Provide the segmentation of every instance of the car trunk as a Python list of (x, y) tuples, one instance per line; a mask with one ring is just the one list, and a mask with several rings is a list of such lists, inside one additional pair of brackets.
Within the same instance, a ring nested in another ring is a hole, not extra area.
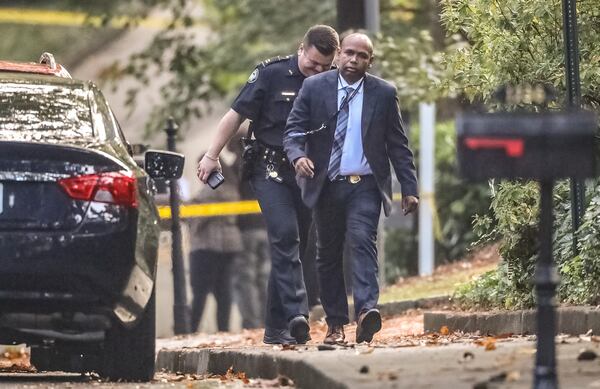
[(34, 230), (39, 231), (58, 230), (69, 230), (75, 228), (83, 219), (91, 201), (72, 199), (61, 186), (59, 180), (75, 176), (87, 175), (110, 171), (122, 170), (121, 166), (111, 159), (95, 151), (69, 146), (24, 142), (0, 142), (0, 231)]

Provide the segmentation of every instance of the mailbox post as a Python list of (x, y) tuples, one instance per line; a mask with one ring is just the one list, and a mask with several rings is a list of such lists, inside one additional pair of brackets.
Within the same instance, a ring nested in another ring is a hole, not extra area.
[(593, 113), (584, 111), (546, 113), (516, 113), (462, 114), (457, 119), (457, 144), (459, 165), (462, 175), (469, 180), (484, 180), (492, 178), (519, 178), (539, 180), (541, 196), (540, 225), (540, 251), (535, 273), (535, 281), (537, 296), (537, 349), (534, 376), (534, 387), (540, 389), (557, 388), (555, 348), (556, 318), (554, 303), (555, 291), (559, 281), (552, 257), (552, 193), (554, 180), (562, 178), (584, 179), (595, 175), (594, 134), (597, 127), (597, 118)]
[[(170, 194), (171, 221), (172, 245), (172, 269), (173, 275), (174, 297), (173, 315), (174, 321), (174, 332), (176, 335), (189, 333), (190, 327), (188, 306), (187, 305), (186, 282), (183, 258), (182, 241), (179, 206), (180, 204), (178, 180), (174, 179), (169, 180)], [(165, 130), (167, 134), (167, 141), (168, 151), (176, 152), (176, 136), (178, 128), (173, 118), (169, 118)]]

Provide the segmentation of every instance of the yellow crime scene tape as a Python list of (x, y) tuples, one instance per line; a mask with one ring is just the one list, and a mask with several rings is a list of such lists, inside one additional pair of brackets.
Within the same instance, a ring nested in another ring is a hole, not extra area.
[[(194, 204), (180, 205), (180, 218), (187, 218), (217, 216), (234, 215), (260, 213), (261, 211), (258, 202), (255, 200), (249, 200), (245, 201), (227, 202), (214, 203)], [(170, 206), (159, 206), (158, 208), (161, 219), (171, 219), (171, 210)]]
[[(43, 25), (70, 26), (81, 26), (85, 24), (89, 24), (93, 26), (100, 26), (103, 18), (95, 16), (89, 16), (83, 12), (57, 11), (33, 9), (7, 8), (0, 8), (0, 23), (24, 24)], [(160, 29), (165, 28), (170, 24), (167, 19), (152, 17), (139, 20), (138, 25), (142, 27)], [(123, 28), (134, 20), (127, 17), (115, 17), (109, 22), (109, 27), (118, 28)]]

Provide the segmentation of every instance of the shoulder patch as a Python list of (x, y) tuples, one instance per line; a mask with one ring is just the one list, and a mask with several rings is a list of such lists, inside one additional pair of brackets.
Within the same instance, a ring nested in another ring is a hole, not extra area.
[(258, 78), (259, 74), (259, 70), (257, 67), (250, 75), (247, 82), (250, 83), (254, 83)]
[(265, 60), (260, 63), (260, 66), (265, 67), (272, 64), (286, 60), (287, 60), (292, 57), (292, 55), (289, 55), (285, 56), (279, 56), (271, 58)]

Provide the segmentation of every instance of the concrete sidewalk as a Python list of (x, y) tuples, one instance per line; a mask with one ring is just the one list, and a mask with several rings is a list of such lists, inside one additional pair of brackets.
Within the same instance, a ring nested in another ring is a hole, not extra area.
[[(447, 344), (442, 336), (437, 343), (425, 342), (416, 346), (372, 348), (366, 345), (357, 345), (353, 348), (341, 348), (329, 351), (319, 351), (317, 346), (302, 346), (292, 350), (284, 350), (280, 347), (216, 348), (208, 349), (186, 348), (184, 344), (194, 344), (188, 339), (161, 341), (163, 347), (158, 354), (157, 368), (172, 372), (207, 374), (224, 374), (230, 366), (236, 371), (245, 372), (248, 377), (274, 378), (280, 374), (291, 378), (299, 388), (319, 389), (324, 388), (439, 388), (492, 388), (497, 387), (530, 388), (532, 381), (531, 373), (535, 355), (535, 342), (522, 338), (497, 339), (494, 344), (495, 349), (486, 351), (484, 346), (478, 345), (470, 337), (458, 338)], [(560, 386), (568, 388), (600, 387), (600, 365), (597, 360), (585, 361), (576, 360), (583, 348), (600, 353), (598, 344), (590, 339), (573, 337), (560, 339), (558, 343), (558, 369)]]
[[(230, 367), (252, 378), (273, 378), (282, 375), (292, 379), (299, 388), (316, 389), (361, 388), (497, 388), (530, 388), (532, 384), (532, 372), (535, 359), (535, 337), (514, 336), (500, 339), (479, 336), (486, 333), (531, 333), (535, 331), (535, 316), (534, 311), (481, 313), (453, 312), (424, 312), (424, 321), (414, 321), (420, 311), (410, 310), (443, 306), (447, 303), (447, 296), (413, 301), (384, 304), (380, 307), (385, 316), (383, 328), (371, 345), (362, 344), (325, 350), (320, 344), (324, 325), (318, 312), (311, 312), (313, 341), (309, 345), (286, 349), (260, 345), (261, 331), (237, 334), (193, 335), (185, 337), (158, 340), (157, 371), (193, 374), (224, 374)], [(568, 388), (600, 387), (600, 364), (598, 360), (578, 361), (581, 350), (588, 350), (600, 354), (600, 338), (589, 336), (562, 336), (557, 339), (557, 360), (560, 386)], [(591, 307), (567, 307), (558, 310), (557, 320), (560, 329), (572, 326), (571, 333), (578, 334), (586, 333), (600, 311)], [(355, 324), (346, 327), (347, 340), (354, 339)], [(435, 333), (445, 324), (451, 332), (442, 336)], [(465, 333), (472, 331), (478, 335)]]

